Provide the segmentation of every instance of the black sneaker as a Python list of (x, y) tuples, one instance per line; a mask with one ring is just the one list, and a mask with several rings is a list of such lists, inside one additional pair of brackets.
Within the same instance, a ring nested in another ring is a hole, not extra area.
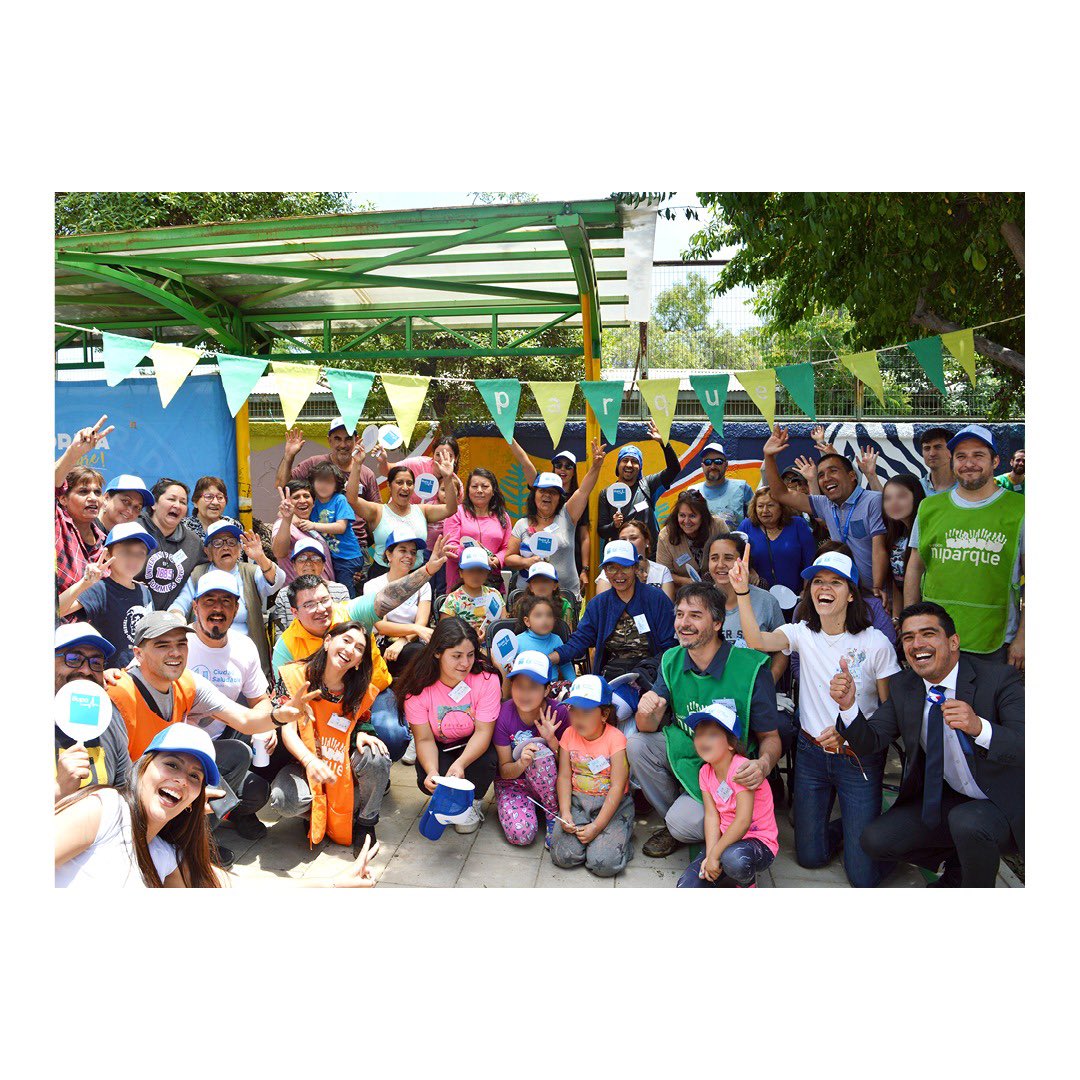
[(267, 826), (253, 814), (230, 817), (230, 822), (239, 836), (247, 840), (258, 840), (265, 836), (268, 830)]
[(665, 826), (654, 833), (642, 846), (642, 851), (645, 856), (652, 858), (663, 858), (667, 857), (685, 846), (683, 842), (679, 841), (672, 836)]
[(235, 856), (232, 850), (222, 846), (217, 846), (217, 863), (223, 869), (227, 870), (231, 868), (235, 860)]

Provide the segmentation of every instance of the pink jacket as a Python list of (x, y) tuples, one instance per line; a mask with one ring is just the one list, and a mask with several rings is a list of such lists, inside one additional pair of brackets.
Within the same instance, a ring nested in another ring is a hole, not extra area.
[[(462, 506), (455, 513), (443, 522), (443, 535), (446, 542), (456, 541), (460, 545), (463, 538), (471, 538), (495, 555), (501, 568), (503, 566), (512, 532), (512, 522), (508, 515), (505, 524), (500, 524), (494, 515), (474, 519)], [(457, 555), (450, 555), (446, 564), (447, 593), (456, 587), (461, 580), (458, 564), (459, 551)]]

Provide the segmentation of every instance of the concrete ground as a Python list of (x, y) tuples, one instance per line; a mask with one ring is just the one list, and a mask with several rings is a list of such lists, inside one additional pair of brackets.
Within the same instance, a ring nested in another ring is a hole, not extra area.
[[(634, 835), (635, 854), (626, 870), (615, 878), (599, 879), (585, 869), (563, 870), (553, 865), (543, 843), (543, 832), (529, 848), (513, 847), (505, 839), (492, 803), (493, 790), (484, 803), (485, 820), (476, 832), (464, 836), (448, 827), (439, 841), (433, 843), (420, 835), (416, 826), (427, 799), (417, 788), (414, 768), (398, 763), (391, 770), (391, 789), (384, 801), (377, 833), (382, 850), (372, 866), (372, 874), (380, 888), (450, 887), (597, 888), (673, 888), (690, 859), (686, 848), (663, 860), (646, 858), (640, 851), (643, 843), (662, 822), (655, 813), (637, 820)], [(326, 841), (313, 851), (308, 844), (306, 820), (294, 819), (273, 823), (264, 839), (252, 842), (241, 839), (227, 824), (218, 832), (219, 843), (235, 852), (234, 875), (267, 884), (281, 878), (332, 875), (346, 868), (353, 860), (352, 850)], [(848, 887), (840, 857), (819, 871), (800, 868), (794, 857), (794, 839), (785, 804), (777, 811), (780, 851), (770, 869), (758, 878), (759, 887)], [(900, 865), (884, 883), (883, 887), (925, 887), (926, 877), (912, 865)], [(997, 887), (1023, 887), (1014, 874), (1002, 862)], [(894, 768), (886, 778), (895, 782), (899, 770)]]

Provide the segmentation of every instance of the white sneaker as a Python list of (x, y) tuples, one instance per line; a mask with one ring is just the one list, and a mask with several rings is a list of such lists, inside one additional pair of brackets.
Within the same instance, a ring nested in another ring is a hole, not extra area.
[(466, 813), (465, 819), (460, 822), (455, 823), (454, 827), (457, 832), (463, 834), (468, 834), (476, 831), (484, 819), (484, 816), (480, 808), (481, 803), (475, 799), (472, 806)]
[(410, 738), (409, 742), (401, 759), (404, 765), (412, 765), (415, 763), (417, 756), (414, 738)]

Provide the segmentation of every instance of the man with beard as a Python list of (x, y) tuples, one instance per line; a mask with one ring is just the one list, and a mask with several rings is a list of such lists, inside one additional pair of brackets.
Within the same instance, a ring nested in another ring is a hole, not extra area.
[(965, 651), (1012, 664), (1019, 672), (1024, 670), (1024, 611), (1020, 601), (1020, 582), (1024, 572), (1024, 497), (995, 483), (994, 471), (999, 462), (993, 435), (983, 426), (969, 424), (948, 441), (956, 487), (921, 501), (909, 541), (910, 554), (904, 581), (904, 602), (907, 607), (921, 599), (941, 604), (952, 616)]
[[(100, 784), (118, 787), (127, 784), (131, 763), (128, 752), (128, 734), (122, 718), (114, 705), (111, 723), (98, 739), (76, 742), (54, 727), (56, 763), (55, 802), (74, 793), (84, 786)], [(57, 626), (54, 636), (55, 666), (55, 693), (67, 683), (79, 680), (89, 680), (103, 687), (104, 664), (115, 652), (113, 645), (84, 621)]]
[(1020, 449), (1015, 452), (1010, 460), (1010, 472), (1000, 475), (995, 478), (998, 485), (1006, 489), (1024, 495), (1026, 454), (1024, 449)]
[(734, 529), (745, 516), (753, 495), (750, 485), (744, 479), (726, 479), (728, 459), (722, 443), (713, 440), (703, 450), (702, 468), (705, 479), (694, 487), (705, 497), (710, 513), (725, 523), (729, 530)]

